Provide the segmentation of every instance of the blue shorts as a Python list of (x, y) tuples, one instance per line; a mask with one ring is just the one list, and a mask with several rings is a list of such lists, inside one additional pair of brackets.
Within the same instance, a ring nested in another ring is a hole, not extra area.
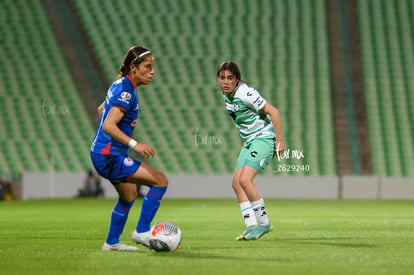
[(124, 182), (128, 182), (128, 178), (130, 177), (137, 171), (141, 164), (142, 163), (138, 160), (133, 159), (127, 156), (119, 155), (120, 156), (110, 155), (102, 155), (98, 153), (90, 152), (92, 162), (98, 174), (107, 179), (114, 185)]

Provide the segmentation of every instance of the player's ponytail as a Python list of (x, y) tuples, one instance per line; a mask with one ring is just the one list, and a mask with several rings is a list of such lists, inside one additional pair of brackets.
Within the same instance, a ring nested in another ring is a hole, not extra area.
[(130, 69), (123, 64), (122, 64), (119, 70), (120, 75), (121, 77), (124, 76), (129, 73)]
[(130, 68), (131, 64), (137, 65), (144, 61), (145, 57), (151, 54), (151, 53), (148, 49), (141, 46), (132, 46), (128, 51), (124, 57), (123, 61), (119, 69), (118, 79), (119, 78), (125, 76), (130, 72)]

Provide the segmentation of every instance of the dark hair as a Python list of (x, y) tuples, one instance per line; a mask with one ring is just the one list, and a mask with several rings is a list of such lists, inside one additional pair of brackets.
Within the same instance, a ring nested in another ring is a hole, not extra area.
[(234, 74), (237, 79), (241, 81), (242, 81), (241, 75), (240, 71), (238, 67), (234, 62), (230, 61), (225, 61), (227, 62), (223, 62), (218, 69), (217, 73), (217, 77), (218, 77), (221, 71), (228, 70), (233, 74)]
[(124, 57), (123, 62), (120, 67), (119, 70), (119, 77), (121, 77), (127, 75), (130, 71), (130, 65), (132, 64), (137, 65), (144, 61), (145, 57), (152, 54), (148, 49), (141, 46), (132, 46), (128, 51)]

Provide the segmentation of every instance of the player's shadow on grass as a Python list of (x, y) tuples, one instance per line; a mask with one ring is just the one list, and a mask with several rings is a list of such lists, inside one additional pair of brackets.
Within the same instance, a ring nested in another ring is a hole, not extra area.
[(170, 258), (172, 257), (183, 258), (187, 258), (192, 259), (190, 258), (198, 259), (202, 258), (207, 259), (205, 258), (212, 259), (225, 259), (230, 260), (241, 259), (241, 257), (226, 256), (222, 255), (217, 255), (205, 253), (192, 252), (182, 251), (179, 251), (171, 253), (165, 252), (153, 253), (152, 256), (161, 257), (166, 257)]
[(303, 244), (311, 244), (318, 245), (333, 246), (337, 247), (354, 248), (376, 248), (377, 246), (378, 245), (359, 243), (361, 242), (349, 242), (349, 240), (355, 240), (355, 238), (308, 238), (304, 239), (281, 239), (276, 241), (281, 242), (293, 242)]
[[(220, 254), (221, 255), (196, 252), (182, 251), (179, 251), (175, 252), (164, 252), (154, 253), (150, 256), (162, 257), (166, 257), (170, 258), (174, 257), (178, 258), (199, 259), (204, 259), (227, 260), (243, 260), (247, 261), (251, 260), (251, 257), (247, 256), (246, 257), (240, 256), (236, 256), (224, 255), (220, 253)], [(255, 259), (255, 261), (261, 261), (266, 262), (270, 261), (279, 262), (290, 262), (292, 261), (288, 259), (269, 257), (267, 258), (266, 257), (259, 259)]]

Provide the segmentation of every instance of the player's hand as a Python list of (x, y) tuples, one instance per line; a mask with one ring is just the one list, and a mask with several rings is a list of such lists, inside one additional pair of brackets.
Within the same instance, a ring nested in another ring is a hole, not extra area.
[(285, 147), (284, 149), (284, 144), (283, 140), (278, 140), (277, 142), (276, 140), (275, 147), (275, 152), (276, 156), (279, 156), (283, 154)]
[(140, 143), (138, 143), (134, 148), (135, 151), (142, 157), (146, 159), (150, 157), (154, 157), (155, 153), (155, 149), (150, 146), (146, 144)]

